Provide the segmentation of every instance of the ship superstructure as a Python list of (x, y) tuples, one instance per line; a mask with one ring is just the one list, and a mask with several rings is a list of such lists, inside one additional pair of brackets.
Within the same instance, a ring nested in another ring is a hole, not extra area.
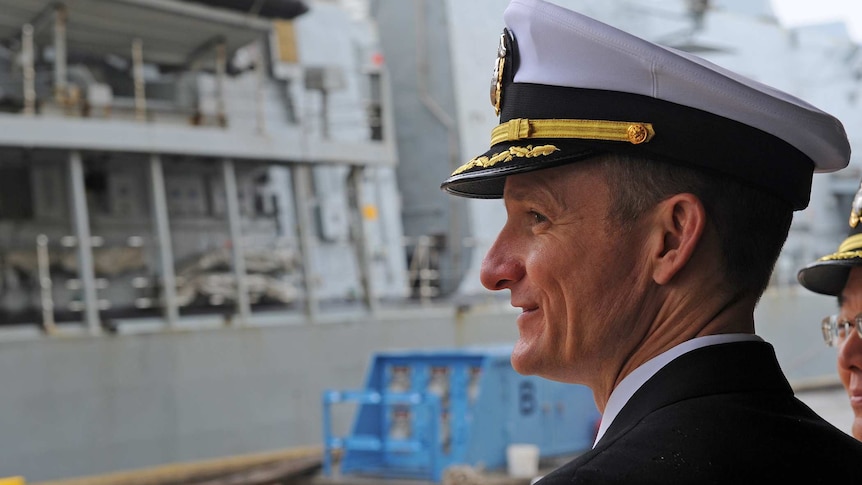
[[(365, 48), (347, 35), (330, 36), (326, 29), (352, 29), (347, 17), (325, 4), (291, 21), (209, 6), (206, 2), (81, 0), (69, 2), (3, 0), (1, 37), (4, 41), (0, 58), (0, 143), (1, 149), (0, 244), (4, 249), (2, 323), (40, 323), (51, 333), (62, 322), (83, 320), (92, 334), (130, 317), (159, 316), (171, 327), (187, 314), (219, 314), (247, 323), (257, 308), (298, 307), (313, 316), (320, 300), (360, 301), (405, 295), (406, 286), (397, 195), (393, 184), (379, 180), (390, 176), (395, 162), (392, 136), (384, 137), (382, 71)], [(283, 2), (282, 14), (308, 10), (301, 2)]]

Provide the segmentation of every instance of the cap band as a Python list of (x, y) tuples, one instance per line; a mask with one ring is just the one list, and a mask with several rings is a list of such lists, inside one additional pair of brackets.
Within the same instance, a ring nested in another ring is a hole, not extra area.
[(632, 144), (639, 144), (649, 142), (655, 134), (653, 127), (651, 123), (579, 119), (534, 119), (516, 118), (503, 123), (494, 128), (491, 135), (491, 146), (507, 141), (514, 141), (535, 138), (560, 138), (628, 142)]
[[(638, 94), (533, 84), (512, 83), (506, 86), (506, 97), (502, 107), (500, 122), (489, 150), (459, 169), (443, 182), (442, 188), (455, 195), (480, 198), (501, 198), (505, 181), (497, 178), (572, 162), (609, 152), (616, 152), (694, 167), (726, 175), (786, 200), (795, 210), (807, 206), (814, 166), (812, 160), (786, 141), (749, 125), (705, 111)], [(537, 156), (515, 156), (503, 163), (478, 163), (507, 151), (511, 146), (522, 147), (528, 145), (552, 145), (559, 150)], [(627, 135), (628, 126), (640, 125), (651, 130), (647, 142), (633, 144)], [(598, 126), (601, 119), (617, 133), (587, 133)], [(547, 126), (570, 136), (548, 135)], [(529, 140), (505, 141), (510, 137), (525, 137)]]

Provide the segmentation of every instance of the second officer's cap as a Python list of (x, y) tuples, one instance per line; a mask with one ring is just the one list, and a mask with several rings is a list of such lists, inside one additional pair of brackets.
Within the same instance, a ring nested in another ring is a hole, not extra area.
[(835, 252), (821, 257), (803, 268), (798, 272), (797, 279), (804, 287), (814, 292), (822, 294), (836, 296), (840, 295), (846, 284), (851, 268), (862, 266), (862, 182), (852, 202), (848, 220), (849, 230), (846, 237)]

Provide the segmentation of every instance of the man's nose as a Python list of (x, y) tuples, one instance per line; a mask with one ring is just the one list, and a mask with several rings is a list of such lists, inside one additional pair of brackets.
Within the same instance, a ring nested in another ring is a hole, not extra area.
[(842, 367), (851, 368), (862, 369), (862, 339), (854, 327), (839, 348), (839, 363)]
[(519, 257), (510, 245), (507, 246), (506, 241), (499, 236), (482, 261), (480, 277), (481, 282), (487, 289), (495, 291), (510, 288), (513, 283), (519, 281), (524, 276), (524, 268)]

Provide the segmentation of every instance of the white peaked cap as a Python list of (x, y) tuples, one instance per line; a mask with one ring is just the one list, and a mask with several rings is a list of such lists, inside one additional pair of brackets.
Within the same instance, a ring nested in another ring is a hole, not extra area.
[[(455, 195), (483, 198), (500, 198), (506, 175), (578, 161), (607, 151), (621, 151), (704, 168), (729, 175), (786, 199), (798, 210), (808, 205), (812, 172), (831, 172), (848, 166), (851, 148), (840, 120), (793, 96), (720, 67), (698, 57), (650, 42), (581, 14), (541, 0), (512, 0), (503, 14), (506, 26), (498, 59), (496, 106), (500, 109), (500, 124), (492, 134), (491, 150), (460, 167), (442, 186)], [(632, 123), (643, 137), (631, 138)]]

